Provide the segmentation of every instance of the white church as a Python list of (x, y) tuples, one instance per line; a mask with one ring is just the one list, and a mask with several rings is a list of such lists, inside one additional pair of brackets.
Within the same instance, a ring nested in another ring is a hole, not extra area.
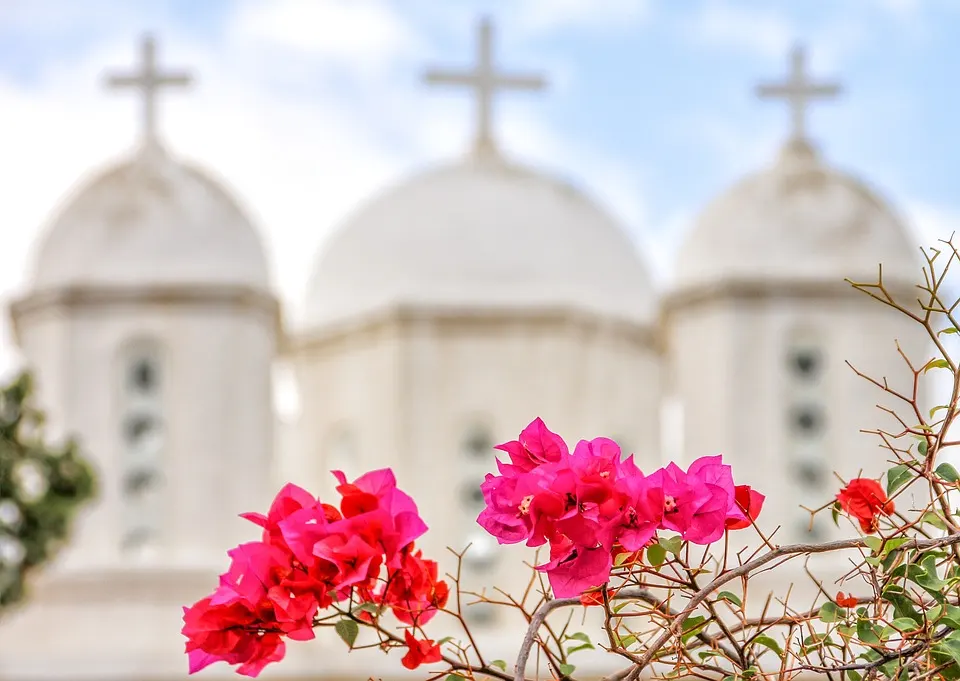
[[(906, 380), (894, 339), (913, 357), (925, 358), (926, 347), (911, 325), (843, 280), (875, 281), (881, 262), (888, 291), (911, 297), (920, 273), (916, 239), (893, 207), (864, 181), (832, 166), (804, 129), (808, 100), (835, 95), (840, 87), (810, 83), (798, 48), (788, 81), (759, 88), (760, 96), (785, 98), (793, 111), (791, 133), (766, 164), (703, 206), (678, 251), (668, 287), (656, 286), (634, 242), (601, 204), (545, 169), (520, 166), (495, 139), (490, 102), (499, 89), (541, 89), (544, 79), (494, 70), (490, 24), (481, 23), (477, 68), (467, 72), (430, 72), (428, 82), (471, 87), (476, 94), (476, 135), (471, 148), (382, 189), (336, 229), (318, 257), (306, 296), (306, 317), (294, 324), (284, 318), (262, 245), (270, 226), (250, 224), (239, 198), (161, 138), (154, 101), (160, 87), (189, 84), (189, 74), (160, 71), (152, 40), (144, 41), (142, 71), (110, 79), (113, 86), (136, 88), (145, 99), (144, 136), (128, 155), (71, 188), (41, 233), (28, 291), (9, 308), (19, 352), (35, 376), (52, 437), (76, 433), (100, 473), (100, 497), (80, 519), (71, 545), (37, 582), (29, 603), (0, 622), (0, 681), (166, 681), (186, 678), (179, 609), (212, 591), (232, 545), (257, 538), (256, 528), (236, 517), (240, 511), (262, 509), (288, 479), (321, 495), (333, 494), (329, 469), (359, 472), (391, 465), (430, 525), (424, 551), (452, 566), (446, 546), (466, 552), (464, 584), (521, 589), (528, 577), (524, 551), (500, 549), (476, 527), (480, 481), (493, 465), (492, 445), (512, 438), (537, 415), (570, 440), (603, 435), (613, 437), (647, 469), (722, 451), (740, 480), (768, 493), (763, 518), (780, 522), (780, 543), (812, 537), (801, 504), (822, 504), (836, 492), (835, 470), (846, 477), (886, 470), (884, 452), (859, 429), (878, 427), (880, 394), (844, 365), (846, 359), (868, 373)], [(317, 641), (288, 645), (288, 660), (264, 672), (264, 678), (424, 678), (374, 650), (346, 655), (344, 643), (325, 630)], [(479, 635), (509, 661), (525, 623), (505, 609), (475, 606), (467, 612)], [(274, 375), (279, 367), (292, 370), (301, 408), (296, 422), (277, 417)], [(200, 676), (231, 677), (234, 670), (218, 664)], [(838, 531), (818, 521), (814, 539)]]

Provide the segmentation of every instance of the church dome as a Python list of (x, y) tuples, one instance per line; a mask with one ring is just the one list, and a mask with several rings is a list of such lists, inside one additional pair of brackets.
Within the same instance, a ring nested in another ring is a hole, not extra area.
[(476, 157), (424, 173), (383, 194), (363, 208), (334, 233), (319, 258), (308, 289), (305, 322), (314, 327), (404, 304), (459, 308), (495, 308), (568, 307), (642, 323), (653, 321), (656, 298), (650, 277), (628, 235), (601, 208), (571, 186), (499, 159)]
[(37, 291), (77, 286), (232, 285), (269, 290), (268, 264), (259, 235), (228, 192), (201, 170), (172, 159), (159, 145), (147, 144), (130, 158), (100, 173), (81, 186), (58, 211), (41, 242), (32, 284)]
[(772, 166), (741, 181), (706, 207), (680, 249), (674, 287), (680, 289), (726, 282), (748, 281), (766, 283), (842, 282), (845, 278), (867, 282), (876, 281), (879, 266), (882, 262), (884, 281), (913, 284), (919, 274), (917, 242), (888, 205), (857, 179), (826, 166), (808, 142), (791, 141)]

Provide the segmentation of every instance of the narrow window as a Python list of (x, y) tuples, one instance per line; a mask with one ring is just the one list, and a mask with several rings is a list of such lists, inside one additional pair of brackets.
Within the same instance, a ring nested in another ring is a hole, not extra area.
[(120, 420), (117, 427), (122, 452), (118, 483), (121, 500), (121, 534), (119, 541), (121, 552), (132, 558), (143, 558), (154, 553), (160, 541), (164, 482), (163, 469), (166, 435), (161, 386), (162, 369), (160, 355), (154, 343), (138, 343), (123, 354), (120, 369)]

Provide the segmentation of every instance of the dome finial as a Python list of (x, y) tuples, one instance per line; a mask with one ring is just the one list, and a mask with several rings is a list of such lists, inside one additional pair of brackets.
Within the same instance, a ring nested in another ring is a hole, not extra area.
[(156, 127), (156, 94), (163, 86), (175, 86), (186, 87), (193, 83), (193, 77), (184, 71), (164, 73), (158, 69), (156, 57), (156, 44), (154, 38), (149, 34), (142, 37), (140, 50), (141, 56), (141, 65), (138, 73), (108, 75), (106, 82), (108, 87), (112, 89), (134, 88), (139, 89), (143, 97), (143, 146), (148, 149), (159, 145)]
[(796, 45), (791, 52), (791, 74), (786, 82), (770, 84), (762, 84), (757, 87), (757, 95), (763, 99), (785, 99), (790, 105), (792, 121), (792, 130), (787, 147), (808, 148), (810, 144), (806, 130), (806, 110), (811, 100), (817, 98), (824, 99), (837, 97), (843, 92), (839, 83), (827, 83), (817, 84), (809, 80), (806, 71), (806, 51), (802, 45)]
[(537, 91), (546, 88), (546, 80), (538, 75), (511, 75), (497, 72), (492, 58), (493, 28), (489, 18), (482, 18), (478, 27), (477, 66), (471, 71), (456, 71), (428, 70), (423, 79), (429, 84), (460, 85), (474, 89), (476, 100), (476, 129), (474, 145), (474, 152), (479, 157), (486, 157), (497, 154), (497, 150), (492, 131), (492, 113), (493, 97), (497, 90), (518, 90)]

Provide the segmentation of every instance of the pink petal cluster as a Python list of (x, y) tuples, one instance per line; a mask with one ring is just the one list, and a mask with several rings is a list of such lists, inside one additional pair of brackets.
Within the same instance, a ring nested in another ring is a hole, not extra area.
[(624, 458), (618, 445), (607, 437), (579, 442), (571, 455), (565, 442), (538, 418), (523, 430), (518, 439), (496, 447), (509, 456), (509, 463), (497, 460), (499, 475), (488, 474), (481, 487), (486, 504), (477, 521), (502, 544), (526, 543), (530, 547), (549, 545), (549, 561), (537, 567), (548, 575), (555, 597), (571, 597), (608, 582), (616, 554), (638, 552), (655, 540), (658, 530), (677, 531), (683, 540), (704, 545), (720, 540), (726, 530), (749, 526), (759, 512), (764, 497), (746, 486), (735, 486), (730, 466), (723, 464), (721, 455), (703, 457), (693, 462), (686, 471), (672, 463), (645, 476), (631, 457)]
[[(337, 470), (339, 508), (325, 503), (291, 483), (279, 492), (266, 515), (251, 512), (242, 516), (262, 528), (262, 540), (243, 544), (228, 552), (232, 562), (213, 594), (184, 609), (184, 629), (190, 674), (220, 660), (238, 666), (238, 673), (256, 677), (267, 664), (280, 660), (285, 655), (285, 640), (312, 640), (319, 611), (350, 598), (354, 605), (367, 603), (390, 608), (400, 621), (417, 627), (426, 623), (445, 605), (449, 590), (446, 583), (437, 579), (437, 563), (422, 558), (414, 543), (427, 529), (413, 500), (396, 486), (396, 480), (390, 468), (370, 472), (351, 483)], [(439, 647), (415, 639), (409, 630), (407, 640), (414, 640), (418, 663), (439, 660)]]

